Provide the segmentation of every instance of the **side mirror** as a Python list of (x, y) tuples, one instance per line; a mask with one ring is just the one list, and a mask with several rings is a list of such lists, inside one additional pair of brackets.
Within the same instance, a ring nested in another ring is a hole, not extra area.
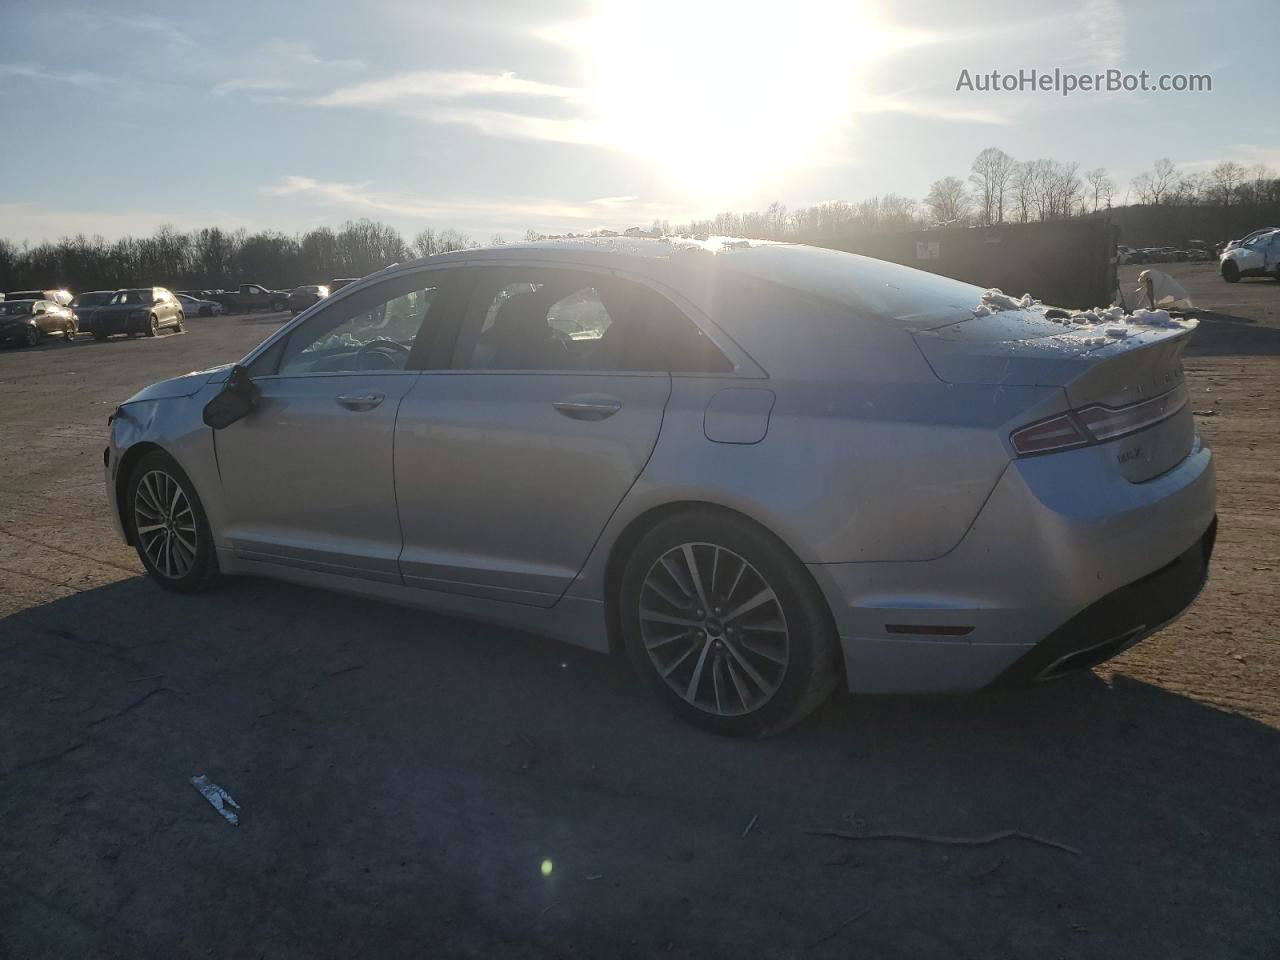
[(42, 306), (36, 306), (33, 311), (33, 315), (41, 315), (47, 313), (47, 308), (41, 305)]
[(203, 423), (215, 430), (222, 429), (241, 419), (254, 409), (260, 397), (260, 388), (252, 381), (246, 368), (236, 365), (232, 370), (221, 391), (207, 403), (203, 411)]

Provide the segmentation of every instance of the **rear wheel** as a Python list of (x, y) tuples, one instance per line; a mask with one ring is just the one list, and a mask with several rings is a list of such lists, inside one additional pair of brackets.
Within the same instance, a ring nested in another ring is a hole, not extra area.
[(840, 676), (837, 638), (827, 604), (805, 568), (777, 538), (747, 521), (713, 510), (690, 510), (661, 521), (638, 542), (624, 570), (619, 597), (621, 627), (629, 659), (651, 687), (681, 716), (717, 734), (758, 737), (778, 732), (807, 717), (832, 692)]
[(1223, 262), (1221, 269), (1221, 273), (1224, 280), (1229, 283), (1235, 283), (1239, 281), (1240, 277), (1240, 272), (1238, 267), (1234, 261), (1228, 260)]
[(69, 343), (74, 341), (77, 331), (75, 321), (69, 321), (64, 331), (64, 340)]
[(175, 329), (175, 333), (182, 333), (184, 330), (184, 314), (180, 313), (176, 316)]
[(40, 336), (39, 329), (33, 325), (27, 327), (24, 336), (24, 341), (27, 346), (32, 347), (36, 346), (39, 342)]
[(287, 303), (284, 301), (276, 301), (271, 304), (271, 309), (276, 312), (281, 312), (287, 309)]
[(159, 324), (158, 317), (153, 314), (149, 318), (146, 334), (149, 337), (154, 337), (158, 336), (159, 330)]
[(125, 504), (129, 532), (140, 559), (150, 575), (166, 589), (186, 593), (197, 592), (211, 587), (218, 577), (217, 559), (206, 515), (194, 487), (185, 473), (171, 457), (160, 451), (152, 451), (141, 458), (130, 475)]

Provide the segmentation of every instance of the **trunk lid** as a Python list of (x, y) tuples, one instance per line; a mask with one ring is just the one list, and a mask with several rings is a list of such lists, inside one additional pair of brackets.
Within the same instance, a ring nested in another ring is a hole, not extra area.
[[(936, 375), (943, 381), (955, 383), (1062, 387), (1070, 407), (1077, 411), (1101, 407), (1111, 411), (1148, 404), (1140, 409), (1160, 420), (1130, 432), (1099, 438), (1100, 443), (1115, 444), (1118, 472), (1132, 483), (1150, 479), (1172, 468), (1191, 452), (1195, 431), (1183, 377), (1182, 354), (1195, 327), (1194, 321), (1170, 328), (1107, 323), (1084, 329), (1048, 320), (1040, 310), (1004, 310), (913, 333), (913, 337)], [(1112, 326), (1127, 334), (1122, 338), (1107, 336), (1104, 331)]]

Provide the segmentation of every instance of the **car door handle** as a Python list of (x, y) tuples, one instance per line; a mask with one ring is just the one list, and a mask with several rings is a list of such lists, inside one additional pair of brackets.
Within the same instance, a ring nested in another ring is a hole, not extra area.
[(339, 404), (354, 411), (366, 411), (376, 408), (385, 398), (385, 394), (375, 392), (367, 394), (354, 394), (340, 395), (336, 399)]
[(581, 401), (568, 400), (553, 403), (554, 408), (564, 416), (577, 420), (590, 421), (602, 420), (618, 412), (621, 408), (621, 404), (615, 400)]

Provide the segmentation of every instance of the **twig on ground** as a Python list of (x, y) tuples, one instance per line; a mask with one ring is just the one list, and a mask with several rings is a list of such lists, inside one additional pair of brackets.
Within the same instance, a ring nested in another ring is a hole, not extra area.
[(550, 910), (559, 905), (560, 901), (555, 901), (540, 910), (540, 915), (546, 914)]
[(808, 949), (813, 949), (838, 935), (841, 931), (870, 912), (870, 908), (866, 908), (855, 915), (847, 919), (834, 929), (827, 934), (810, 944)]
[(973, 875), (973, 880), (978, 881), (982, 880), (999, 870), (1006, 862), (1003, 857), (991, 866)]
[(759, 815), (753, 815), (750, 821), (741, 834), (740, 839), (745, 839), (755, 826), (759, 818)]
[(128, 682), (130, 683), (163, 678), (164, 675), (160, 674), (156, 674), (152, 675), (142, 676), (126, 679), (121, 682)]
[(825, 836), (854, 841), (893, 840), (903, 840), (954, 846), (982, 846), (1008, 839), (1018, 839), (1058, 849), (1073, 855), (1082, 855), (1080, 850), (1057, 841), (1021, 831), (1011, 829), (976, 837), (955, 837), (903, 832), (881, 832), (856, 834), (840, 831), (815, 830), (807, 831), (810, 835)]

